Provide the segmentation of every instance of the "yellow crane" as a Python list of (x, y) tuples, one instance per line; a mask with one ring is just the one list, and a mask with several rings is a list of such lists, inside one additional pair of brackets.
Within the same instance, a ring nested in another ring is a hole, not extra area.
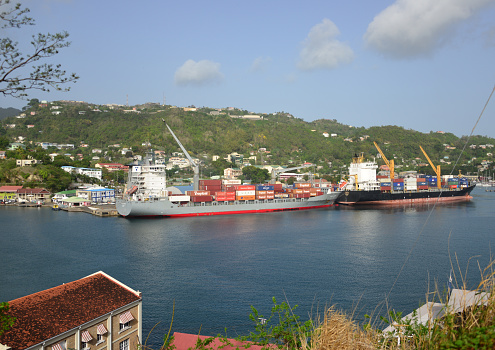
[(388, 160), (376, 142), (374, 142), (375, 147), (376, 147), (386, 164), (389, 168), (390, 172), (390, 175), (391, 183), (395, 177), (394, 166), (394, 161), (392, 158), (389, 162)]
[(421, 150), (423, 153), (436, 174), (437, 178), (437, 185), (438, 189), (441, 189), (441, 173), (440, 164), (439, 166), (438, 164), (436, 168), (434, 165), (427, 154), (421, 146), (419, 146)]

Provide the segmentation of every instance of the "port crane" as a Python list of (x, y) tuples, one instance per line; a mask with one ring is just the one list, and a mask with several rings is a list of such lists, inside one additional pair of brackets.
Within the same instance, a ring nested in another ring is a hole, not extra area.
[(199, 188), (199, 165), (194, 162), (192, 158), (182, 144), (168, 125), (162, 117), (162, 120), (182, 150), (191, 164), (194, 173), (193, 178), (193, 188), (196, 192)]
[(305, 165), (294, 167), (277, 170), (273, 170), (273, 168), (271, 174), (271, 179), (270, 183), (273, 184), (277, 181), (276, 180), (277, 175), (294, 170), (296, 170), (306, 168), (313, 166), (313, 164), (307, 164)]
[(434, 165), (427, 154), (421, 146), (419, 146), (421, 150), (423, 153), (436, 174), (437, 178), (437, 188), (440, 189), (441, 189), (441, 170), (440, 165), (436, 165), (438, 166), (436, 168)]
[(392, 159), (389, 161), (384, 154), (376, 142), (374, 142), (375, 147), (376, 147), (386, 164), (389, 168), (390, 172), (390, 179), (391, 183), (393, 181), (395, 177), (394, 160)]

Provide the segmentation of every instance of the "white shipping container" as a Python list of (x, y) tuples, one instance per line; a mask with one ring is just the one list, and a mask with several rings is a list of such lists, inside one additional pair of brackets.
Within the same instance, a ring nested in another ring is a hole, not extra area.
[(415, 183), (414, 185), (410, 184), (405, 184), (405, 188), (406, 192), (408, 190), (417, 190), (417, 184)]
[(242, 181), (239, 179), (223, 179), (222, 182), (225, 185), (241, 185)]
[(188, 195), (179, 195), (175, 196), (169, 196), (169, 201), (174, 202), (189, 202), (190, 200), (190, 196)]
[(244, 190), (242, 191), (236, 191), (236, 196), (254, 196), (256, 195), (256, 191), (254, 190)]

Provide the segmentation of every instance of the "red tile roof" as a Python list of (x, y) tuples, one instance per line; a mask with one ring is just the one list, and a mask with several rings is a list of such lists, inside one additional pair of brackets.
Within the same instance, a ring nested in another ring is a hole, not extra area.
[(100, 271), (84, 278), (33, 294), (10, 301), (10, 307), (9, 314), (17, 318), (12, 329), (0, 336), (0, 343), (9, 346), (14, 350), (21, 350), (34, 345), (92, 320), (133, 302), (141, 299), (140, 293), (135, 291)]
[[(234, 340), (235, 339), (227, 339), (228, 343), (223, 342), (220, 338), (213, 338), (215, 339), (204, 348), (206, 349), (219, 350), (237, 350), (235, 349), (261, 350), (263, 347), (259, 345), (255, 345), (251, 342)], [(197, 342), (198, 338), (203, 341), (206, 339), (213, 337), (208, 336), (204, 336), (193, 334), (188, 334), (184, 333), (174, 332), (173, 344), (176, 348), (176, 350), (181, 350), (196, 349)], [(269, 348), (277, 349), (276, 345), (270, 345)]]
[(22, 186), (0, 186), (0, 192), (17, 192), (18, 189), (22, 189)]

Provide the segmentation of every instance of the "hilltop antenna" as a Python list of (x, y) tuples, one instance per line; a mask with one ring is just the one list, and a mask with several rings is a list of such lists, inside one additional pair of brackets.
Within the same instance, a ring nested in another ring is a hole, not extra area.
[(129, 106), (128, 99), (128, 94), (126, 94), (126, 106)]
[(163, 105), (164, 107), (166, 103), (164, 102), (166, 102), (165, 93), (163, 93)]

